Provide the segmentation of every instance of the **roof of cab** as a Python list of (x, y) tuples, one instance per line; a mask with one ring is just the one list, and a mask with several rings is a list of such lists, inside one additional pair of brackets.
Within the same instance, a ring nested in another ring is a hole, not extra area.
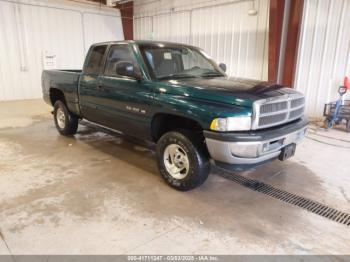
[(107, 45), (114, 44), (126, 43), (130, 43), (140, 45), (156, 45), (175, 46), (182, 46), (195, 47), (187, 44), (173, 42), (161, 41), (143, 40), (121, 40), (119, 41), (111, 41), (96, 43), (91, 46)]

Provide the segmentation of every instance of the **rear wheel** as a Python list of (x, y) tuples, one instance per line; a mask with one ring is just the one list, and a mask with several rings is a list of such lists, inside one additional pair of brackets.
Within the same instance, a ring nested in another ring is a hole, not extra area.
[(324, 123), (325, 125), (325, 127), (327, 130), (333, 128), (334, 123), (332, 123), (334, 122), (329, 119), (326, 119)]
[(54, 105), (54, 119), (56, 128), (59, 132), (61, 134), (66, 136), (73, 135), (77, 132), (78, 124), (78, 118), (69, 112), (69, 111), (65, 104), (61, 101), (56, 101)]
[(159, 170), (162, 176), (167, 183), (174, 188), (181, 191), (186, 191), (201, 185), (208, 177), (210, 170), (210, 164), (208, 154), (206, 153), (205, 146), (202, 141), (199, 141), (198, 138), (189, 132), (183, 131), (173, 131), (167, 133), (161, 137), (157, 144), (157, 158)]

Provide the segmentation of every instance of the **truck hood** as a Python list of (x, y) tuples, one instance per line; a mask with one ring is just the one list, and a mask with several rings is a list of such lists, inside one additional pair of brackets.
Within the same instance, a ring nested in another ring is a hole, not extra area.
[[(257, 100), (279, 96), (286, 94), (286, 90), (283, 86), (266, 82), (254, 80), (239, 78), (215, 77), (217, 78), (186, 78), (166, 81), (172, 86), (172, 91), (167, 89), (167, 93), (179, 92), (186, 97), (192, 97), (198, 99), (202, 99), (222, 103), (242, 106), (251, 107), (253, 102)], [(288, 93), (292, 93), (297, 91), (289, 89)]]

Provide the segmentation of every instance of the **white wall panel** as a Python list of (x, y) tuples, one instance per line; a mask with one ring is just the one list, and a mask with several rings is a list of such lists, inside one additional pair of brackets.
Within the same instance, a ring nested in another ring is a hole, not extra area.
[[(223, 62), (227, 64), (228, 74), (234, 76), (253, 78), (267, 80), (268, 50), (268, 24), (269, 0), (240, 1), (216, 1), (215, 4), (207, 5), (208, 1), (199, 0), (185, 1), (180, 0), (174, 1), (154, 1), (152, 2), (143, 0), (135, 3), (135, 21), (134, 25), (135, 39), (150, 39), (186, 43), (201, 47), (218, 62)], [(248, 16), (248, 10), (254, 7), (259, 13), (255, 16)]]
[(102, 15), (98, 14), (84, 13), (83, 18), (84, 18), (84, 22), (85, 42), (87, 47), (96, 42), (111, 41), (121, 40), (124, 39), (122, 24), (119, 19), (114, 15)]
[[(15, 76), (15, 72), (19, 69), (21, 65), (20, 56), (18, 52), (18, 46), (17, 35), (13, 33), (14, 25), (16, 20), (12, 5), (8, 3), (1, 3), (0, 10), (0, 99), (6, 97), (13, 97), (15, 91), (9, 86), (15, 85), (19, 85), (19, 79)], [(6, 62), (13, 58), (13, 63)]]
[(0, 100), (11, 100), (37, 98), (41, 98), (41, 73), (43, 69), (43, 58), (45, 52), (56, 57), (56, 69), (82, 69), (85, 54), (92, 43), (111, 40), (122, 40), (123, 34), (119, 10), (107, 8), (100, 9), (98, 6), (77, 4), (65, 1), (34, 1), (30, 0), (13, 2), (4, 0), (0, 0)]
[(350, 0), (306, 0), (305, 2), (301, 36), (299, 43), (299, 55), (295, 81), (295, 85), (296, 89), (304, 93), (307, 98), (307, 105), (306, 109), (309, 116), (317, 118), (321, 117), (323, 112), (323, 107), (325, 103), (336, 100), (338, 95), (337, 91), (345, 75), (350, 75), (350, 28), (348, 24), (348, 15), (350, 12)]
[(152, 27), (153, 21), (152, 23), (153, 18), (151, 17), (141, 17), (137, 19), (134, 19), (134, 38), (137, 39), (152, 39), (152, 31), (153, 33)]
[(190, 26), (189, 28), (190, 22), (190, 12), (183, 12), (169, 14), (159, 15), (152, 17), (153, 23), (153, 39), (168, 41), (183, 43), (189, 43), (190, 39), (189, 40)]

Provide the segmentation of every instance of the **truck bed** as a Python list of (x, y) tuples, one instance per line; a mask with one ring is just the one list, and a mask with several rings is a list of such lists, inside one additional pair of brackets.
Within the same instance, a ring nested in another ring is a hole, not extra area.
[(69, 69), (65, 70), (67, 69), (62, 70), (60, 69), (61, 70), (55, 69), (57, 70), (46, 70), (49, 71), (58, 71), (62, 72), (75, 73), (82, 73), (82, 70), (74, 69)]
[(50, 89), (53, 88), (60, 90), (64, 93), (66, 102), (68, 107), (71, 112), (77, 114), (79, 117), (80, 113), (79, 107), (78, 100), (79, 102), (78, 89), (78, 85), (82, 70), (76, 69), (62, 70), (58, 70), (44, 70), (42, 74), (42, 80), (43, 98), (47, 103), (52, 104), (50, 96)]

